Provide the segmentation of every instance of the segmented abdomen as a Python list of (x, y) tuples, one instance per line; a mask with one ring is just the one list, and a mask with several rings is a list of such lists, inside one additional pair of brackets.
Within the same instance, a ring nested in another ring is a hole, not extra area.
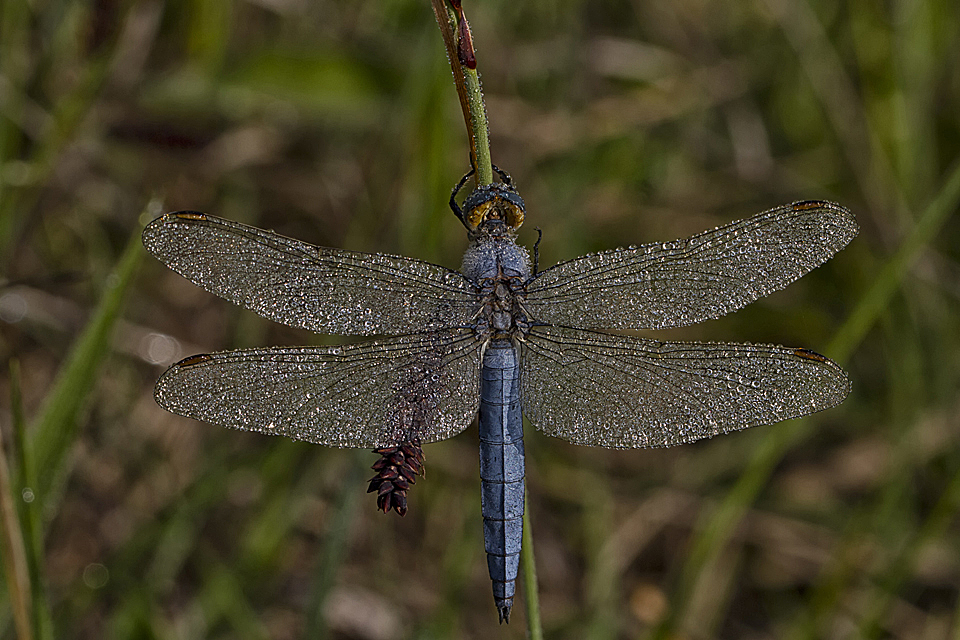
[(519, 364), (518, 355), (510, 340), (493, 340), (488, 345), (484, 355), (481, 376), (481, 395), (479, 425), (480, 447), (480, 467), (485, 545), (495, 601), (502, 621), (509, 616), (515, 589), (522, 535), (522, 519), (524, 507), (524, 454), (520, 396)]

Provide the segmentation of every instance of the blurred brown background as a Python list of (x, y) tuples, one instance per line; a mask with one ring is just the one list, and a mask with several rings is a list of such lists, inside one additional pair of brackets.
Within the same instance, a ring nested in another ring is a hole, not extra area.
[[(168, 415), (154, 404), (151, 386), (167, 364), (191, 353), (237, 347), (310, 344), (331, 340), (268, 322), (205, 293), (146, 256), (137, 240), (143, 224), (162, 211), (193, 209), (264, 227), (320, 245), (399, 253), (457, 268), (466, 242), (447, 205), (450, 189), (469, 166), (463, 124), (437, 26), (427, 0), (315, 1), (11, 0), (0, 5), (0, 343), (4, 363), (19, 362), (19, 376), (0, 372), (0, 418), (12, 492), (24, 530), (42, 638), (520, 638), (525, 634), (522, 596), (509, 627), (498, 628), (482, 550), (475, 426), (453, 440), (426, 447), (428, 477), (413, 489), (408, 516), (382, 515), (363, 491), (375, 456), (234, 432)], [(785, 290), (724, 319), (661, 334), (673, 338), (772, 342), (808, 347), (840, 360), (854, 379), (854, 392), (839, 409), (672, 450), (615, 452), (574, 447), (527, 430), (528, 482), (545, 630), (555, 638), (957, 638), (960, 471), (958, 199), (960, 195), (960, 7), (949, 0), (571, 1), (466, 1), (486, 94), (495, 163), (512, 173), (528, 207), (520, 242), (531, 245), (540, 226), (542, 265), (613, 246), (683, 237), (792, 200), (822, 197), (851, 207), (862, 234), (835, 259)], [(0, 638), (13, 638), (17, 582), (0, 587)], [(24, 420), (17, 420), (12, 381), (22, 389)]]

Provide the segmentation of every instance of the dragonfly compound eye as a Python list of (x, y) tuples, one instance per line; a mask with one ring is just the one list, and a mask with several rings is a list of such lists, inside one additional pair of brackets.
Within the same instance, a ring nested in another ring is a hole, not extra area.
[(465, 217), (466, 224), (471, 231), (476, 230), (484, 221), (497, 220), (504, 222), (509, 229), (516, 231), (524, 222), (524, 204), (522, 198), (510, 186), (503, 184), (490, 184), (479, 187), (469, 195), (464, 203)]

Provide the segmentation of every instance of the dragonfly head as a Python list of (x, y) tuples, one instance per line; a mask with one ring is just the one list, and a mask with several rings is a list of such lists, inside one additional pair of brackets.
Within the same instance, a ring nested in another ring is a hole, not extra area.
[(507, 226), (510, 230), (515, 231), (521, 226), (524, 220), (524, 202), (512, 186), (504, 183), (481, 185), (469, 195), (464, 203), (464, 223), (470, 231), (475, 231), (484, 223), (490, 221), (500, 221)]
[(471, 236), (479, 232), (481, 226), (508, 232), (516, 232), (524, 221), (525, 205), (512, 183), (510, 176), (498, 168), (494, 167), (501, 177), (502, 182), (478, 186), (465, 200), (462, 209), (456, 204), (455, 198), (459, 190), (473, 171), (469, 172), (454, 190), (450, 200), (451, 208), (467, 229)]

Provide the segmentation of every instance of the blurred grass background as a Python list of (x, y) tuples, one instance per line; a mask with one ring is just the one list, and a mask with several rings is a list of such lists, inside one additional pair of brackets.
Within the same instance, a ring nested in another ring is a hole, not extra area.
[[(466, 240), (445, 202), (468, 164), (463, 124), (437, 27), (427, 0), (120, 1), (8, 0), (0, 5), (0, 423), (8, 466), (0, 475), (13, 499), (3, 510), (5, 580), (0, 588), (0, 638), (15, 638), (18, 623), (45, 638), (523, 638), (522, 602), (510, 626), (498, 628), (482, 551), (475, 427), (454, 440), (426, 447), (428, 478), (415, 486), (406, 518), (380, 515), (364, 489), (375, 456), (232, 432), (165, 414), (152, 401), (152, 385), (167, 363), (192, 353), (235, 347), (315, 343), (322, 338), (270, 323), (203, 292), (148, 258), (139, 246), (140, 227), (160, 211), (194, 208), (323, 245), (400, 253), (457, 268)], [(540, 226), (542, 265), (613, 246), (682, 237), (798, 198), (831, 198), (854, 209), (863, 231), (848, 249), (801, 281), (729, 317), (665, 335), (674, 338), (774, 342), (816, 349), (841, 360), (855, 381), (843, 406), (820, 415), (670, 450), (617, 452), (579, 448), (527, 432), (528, 478), (545, 632), (555, 638), (960, 638), (960, 452), (960, 227), (955, 214), (960, 193), (960, 6), (949, 0), (757, 0), (481, 1), (467, 2), (487, 98), (495, 163), (512, 173), (529, 208), (521, 241), (531, 245)], [(27, 593), (36, 605), (24, 621), (16, 616)]]

